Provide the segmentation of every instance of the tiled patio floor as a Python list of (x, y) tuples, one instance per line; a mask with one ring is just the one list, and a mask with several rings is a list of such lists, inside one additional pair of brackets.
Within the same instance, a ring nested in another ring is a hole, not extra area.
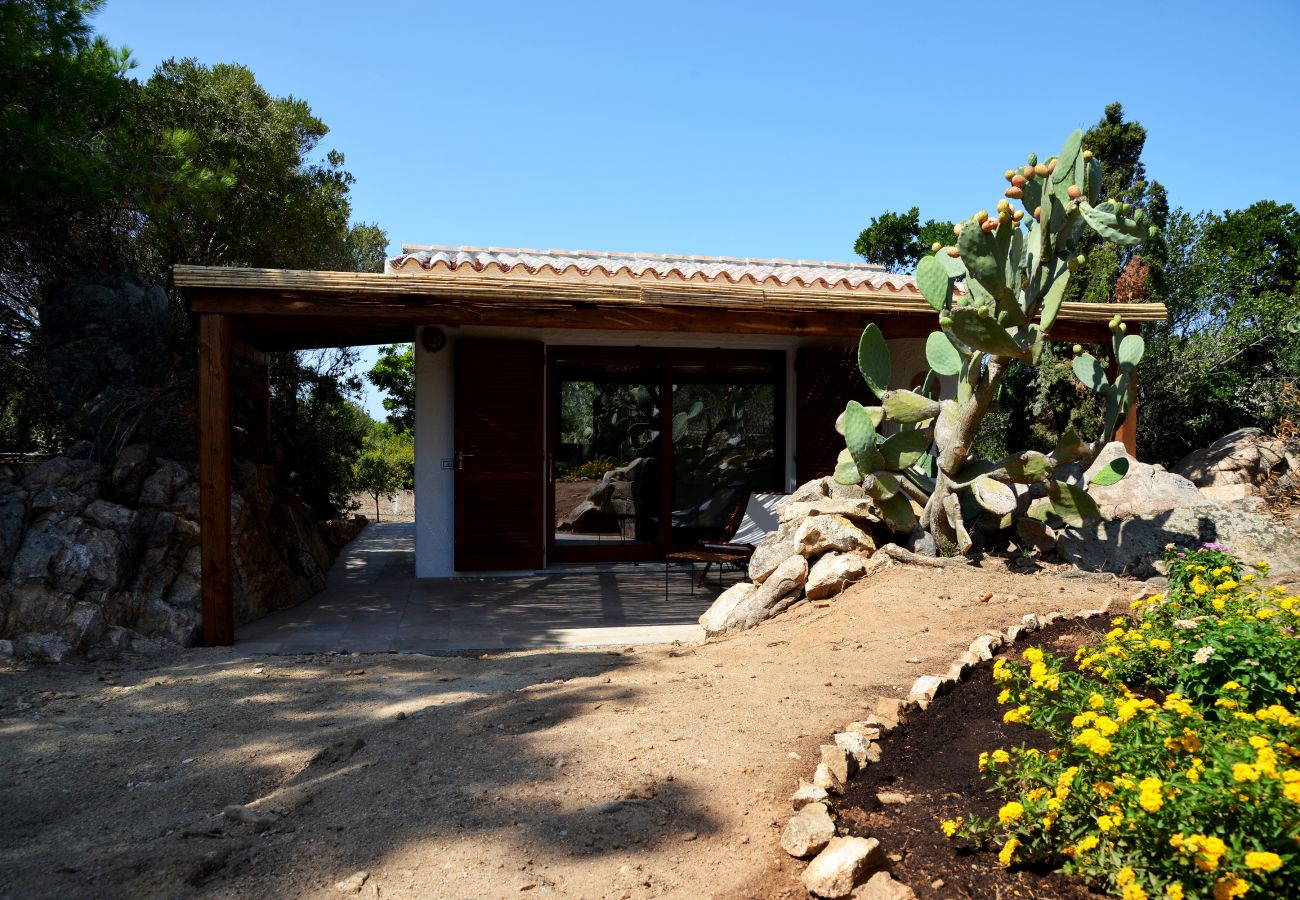
[[(707, 586), (692, 593), (689, 570), (675, 567), (668, 573), (666, 597), (664, 565), (655, 563), (563, 568), (532, 575), (488, 578), (422, 579), (414, 578), (414, 524), (409, 522), (372, 523), (341, 555), (330, 572), (326, 590), (305, 602), (243, 626), (236, 631), (236, 650), (254, 653), (297, 653), (345, 650), (356, 652), (438, 652), (658, 643), (692, 639), (697, 633), (697, 620), (718, 594), (717, 580), (711, 575)], [(741, 579), (740, 572), (727, 572), (724, 586)]]

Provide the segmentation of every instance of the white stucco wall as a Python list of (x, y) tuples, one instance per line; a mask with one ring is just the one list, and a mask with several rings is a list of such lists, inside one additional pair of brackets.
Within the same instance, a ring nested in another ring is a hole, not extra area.
[[(531, 329), (488, 327), (444, 327), (448, 344), (438, 353), (427, 352), (418, 338), (415, 343), (416, 380), (415, 437), (416, 576), (423, 578), (454, 577), (454, 453), (453, 358), (455, 341), (460, 338), (486, 338), (539, 340), (551, 346), (578, 345), (778, 350), (786, 352), (785, 457), (786, 489), (793, 490), (796, 404), (794, 362), (798, 348), (828, 344), (825, 340), (785, 336), (606, 331), (583, 329)], [(923, 338), (890, 341), (893, 387), (908, 387), (914, 375), (926, 369)]]

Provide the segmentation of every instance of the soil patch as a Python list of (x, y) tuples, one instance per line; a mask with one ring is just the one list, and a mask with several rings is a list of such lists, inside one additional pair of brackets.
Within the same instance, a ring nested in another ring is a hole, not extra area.
[[(952, 898), (1055, 898), (1075, 900), (1100, 896), (1075, 880), (1053, 872), (1002, 868), (995, 850), (976, 849), (943, 836), (939, 821), (964, 816), (994, 817), (1004, 800), (991, 792), (978, 770), (979, 753), (1019, 745), (1049, 749), (1046, 739), (1001, 721), (1005, 708), (996, 702), (998, 690), (992, 680), (992, 662), (986, 662), (950, 693), (881, 740), (882, 760), (854, 780), (838, 804), (842, 832), (881, 839), (888, 853), (901, 855), (892, 867), (895, 877), (909, 885), (921, 900)], [(1037, 632), (1004, 655), (1013, 660), (1032, 645), (1070, 660), (1080, 643), (1099, 641), (1110, 621), (1102, 618), (1086, 622), (1066, 621)], [(881, 803), (877, 796), (883, 792), (891, 800), (906, 798), (906, 802)]]
[(807, 602), (749, 632), (708, 645), (535, 652), (462, 657), (403, 655), (252, 657), (214, 648), (167, 657), (0, 672), (0, 895), (65, 898), (134, 896), (337, 897), (336, 883), (364, 871), (359, 897), (513, 897), (704, 898), (802, 897), (802, 864), (780, 851), (779, 836), (792, 811), (788, 797), (833, 731), (869, 712), (878, 696), (904, 696), (917, 675), (944, 670), (978, 633), (1017, 622), (1024, 613), (1095, 608), (1133, 593), (1133, 585), (986, 570), (934, 570), (892, 565), (829, 602)]

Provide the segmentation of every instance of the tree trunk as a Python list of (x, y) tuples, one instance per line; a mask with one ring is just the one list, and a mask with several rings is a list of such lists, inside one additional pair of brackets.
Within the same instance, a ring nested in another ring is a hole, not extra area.
[(939, 448), (938, 471), (935, 488), (926, 505), (921, 518), (921, 526), (934, 540), (937, 552), (941, 553), (946, 546), (956, 546), (964, 553), (968, 547), (962, 547), (958, 531), (949, 519), (945, 506), (948, 497), (955, 495), (952, 479), (961, 469), (969, 455), (974, 439), (1005, 374), (1009, 358), (991, 357), (985, 376), (972, 398), (960, 411), (958, 422), (946, 447)]

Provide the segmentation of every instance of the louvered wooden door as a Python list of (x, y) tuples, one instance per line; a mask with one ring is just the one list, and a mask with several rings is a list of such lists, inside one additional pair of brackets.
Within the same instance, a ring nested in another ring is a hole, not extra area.
[(541, 342), (469, 339), (455, 341), (455, 567), (459, 572), (540, 568), (543, 564), (544, 538), (544, 350)]
[(796, 478), (798, 485), (822, 476), (833, 474), (839, 452), (845, 447), (844, 439), (835, 429), (835, 422), (851, 398), (869, 406), (876, 403), (858, 370), (855, 347), (851, 346), (801, 347), (796, 356), (796, 425), (795, 458)]

